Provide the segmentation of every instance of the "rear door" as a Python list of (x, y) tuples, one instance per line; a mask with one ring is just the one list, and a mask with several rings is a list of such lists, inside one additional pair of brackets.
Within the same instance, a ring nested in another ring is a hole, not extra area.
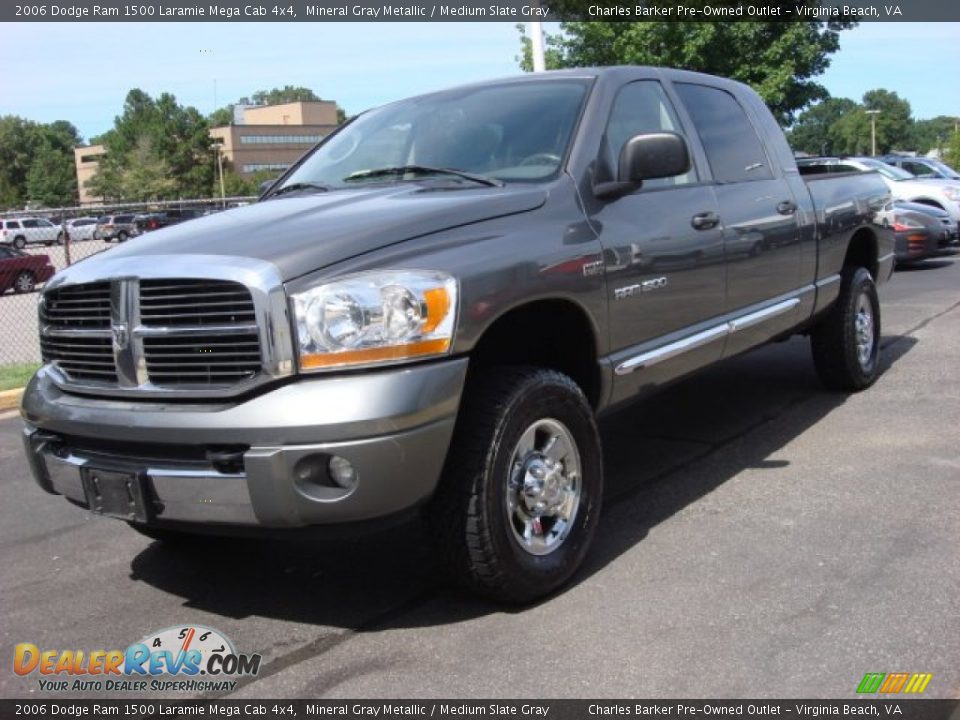
[(736, 351), (761, 342), (794, 323), (796, 296), (801, 290), (802, 248), (798, 207), (792, 188), (774, 162), (748, 113), (733, 94), (717, 87), (685, 82), (673, 84), (700, 137), (711, 168), (723, 231), (727, 294), (724, 309), (734, 317), (750, 316), (735, 327), (740, 331), (732, 334), (728, 342)]

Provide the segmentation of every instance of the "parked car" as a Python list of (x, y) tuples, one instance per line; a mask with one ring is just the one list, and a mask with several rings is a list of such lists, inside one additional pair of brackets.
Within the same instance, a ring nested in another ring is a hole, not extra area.
[(95, 238), (100, 239), (108, 243), (115, 240), (120, 243), (124, 242), (130, 237), (138, 235), (140, 231), (136, 223), (136, 218), (134, 214), (119, 214), (106, 216), (99, 218), (95, 232)]
[(937, 160), (929, 158), (911, 157), (889, 155), (878, 159), (892, 166), (905, 170), (921, 180), (930, 178), (960, 181), (960, 174), (952, 168)]
[(164, 211), (145, 214), (137, 216), (136, 221), (137, 226), (140, 231), (144, 232), (158, 229), (199, 217), (203, 214), (200, 210), (189, 208), (184, 209), (173, 209)]
[[(893, 235), (874, 220), (891, 195), (877, 172), (801, 179), (782, 131), (761, 98), (744, 84), (692, 72), (622, 67), (539, 73), (439, 92), (368, 111), (326, 138), (256, 203), (158, 231), (64, 270), (46, 287), (40, 307), (43, 364), (23, 394), (24, 444), (39, 486), (164, 541), (187, 533), (381, 522), (406, 513), (422, 513), (444, 564), (463, 587), (504, 602), (529, 602), (564, 585), (583, 562), (597, 527), (603, 495), (603, 463), (596, 416), (729, 356), (799, 333), (811, 336), (814, 365), (827, 388), (847, 392), (869, 387), (880, 373), (880, 308), (876, 285), (889, 279), (894, 263)], [(729, 254), (727, 246), (746, 235), (752, 249)]]
[(891, 228), (895, 235), (895, 255), (898, 263), (910, 263), (936, 256), (954, 240), (956, 233), (948, 214), (944, 211), (923, 204), (898, 201), (892, 201), (884, 206), (877, 216), (882, 226)]
[(50, 246), (58, 241), (58, 228), (45, 218), (27, 217), (0, 220), (0, 241), (9, 244), (18, 249), (22, 249), (29, 244), (42, 244)]
[(876, 171), (882, 176), (894, 198), (933, 206), (948, 212), (955, 227), (960, 227), (960, 182), (935, 178), (918, 179), (909, 172), (876, 159), (859, 157), (813, 157), (797, 159), (797, 164), (801, 174), (807, 176), (827, 173), (832, 174), (849, 172)]
[(23, 293), (32, 292), (38, 284), (44, 283), (50, 279), (56, 272), (47, 255), (33, 255), (11, 247), (0, 247), (0, 294), (12, 289), (17, 293)]
[(174, 209), (138, 215), (136, 218), (136, 223), (141, 232), (150, 231), (177, 224), (204, 215), (202, 211), (192, 208)]
[[(94, 217), (82, 217), (69, 220), (65, 222), (66, 235), (71, 242), (75, 242), (94, 239), (98, 224), (98, 219)], [(65, 237), (64, 232), (64, 227), (61, 225), (57, 240), (61, 245), (64, 241)]]

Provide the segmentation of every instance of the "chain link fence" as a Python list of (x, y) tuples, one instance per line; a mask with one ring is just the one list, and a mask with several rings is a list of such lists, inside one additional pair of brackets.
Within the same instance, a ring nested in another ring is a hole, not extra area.
[(185, 200), (170, 202), (103, 205), (0, 213), (0, 368), (0, 391), (6, 386), (17, 386), (41, 361), (38, 333), (37, 310), (38, 293), (55, 273), (89, 256), (109, 251), (121, 243), (130, 242), (164, 227), (191, 221), (197, 218), (254, 201), (254, 197), (234, 197), (225, 199)]

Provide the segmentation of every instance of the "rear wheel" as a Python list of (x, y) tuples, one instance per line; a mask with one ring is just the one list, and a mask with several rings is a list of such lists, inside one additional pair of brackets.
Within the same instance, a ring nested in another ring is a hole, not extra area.
[(580, 388), (568, 377), (549, 369), (514, 367), (487, 371), (472, 379), (466, 391), (440, 487), (427, 510), (427, 526), (454, 580), (466, 589), (496, 601), (525, 604), (550, 593), (568, 581), (583, 561), (596, 529), (601, 503), (603, 482), (600, 443), (592, 411)]
[(856, 391), (864, 389), (874, 383), (879, 374), (881, 322), (879, 301), (875, 284), (870, 272), (862, 267), (847, 267), (843, 272), (839, 298), (826, 316), (820, 321), (811, 334), (811, 344), (815, 366), (823, 384), (831, 390)]
[(65, 242), (66, 234), (62, 231), (58, 233), (57, 238), (57, 244), (62, 246)]
[(23, 249), (26, 245), (26, 240), (24, 236), (20, 235), (15, 237), (13, 243), (14, 247), (18, 249)]
[(14, 283), (14, 289), (16, 293), (26, 293), (33, 292), (36, 286), (36, 282), (33, 273), (26, 271), (21, 271), (16, 277)]

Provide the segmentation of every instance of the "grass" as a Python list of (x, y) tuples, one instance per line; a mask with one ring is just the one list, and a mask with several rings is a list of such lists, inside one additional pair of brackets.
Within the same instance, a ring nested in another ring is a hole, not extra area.
[(0, 365), (0, 391), (15, 389), (25, 386), (27, 382), (36, 370), (40, 367), (40, 363), (13, 363), (15, 364)]

